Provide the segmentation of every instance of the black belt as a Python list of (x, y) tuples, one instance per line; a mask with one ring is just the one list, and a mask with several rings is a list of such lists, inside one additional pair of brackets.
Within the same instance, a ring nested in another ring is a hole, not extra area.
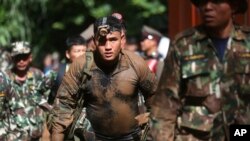
[(190, 106), (203, 106), (203, 103), (206, 98), (207, 97), (185, 97), (185, 101), (184, 104)]
[(106, 141), (140, 141), (141, 134), (141, 130), (138, 126), (138, 128), (134, 129), (135, 130), (127, 134), (121, 135), (116, 137), (112, 137), (100, 134), (101, 133), (96, 133), (95, 131), (95, 133), (97, 140)]

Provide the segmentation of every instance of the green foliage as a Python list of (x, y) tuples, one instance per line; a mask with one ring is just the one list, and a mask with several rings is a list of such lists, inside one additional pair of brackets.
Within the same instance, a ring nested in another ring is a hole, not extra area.
[(52, 28), (55, 29), (61, 30), (65, 29), (65, 27), (63, 23), (64, 22), (55, 22), (52, 24)]
[(145, 18), (147, 18), (151, 16), (156, 14), (160, 14), (166, 11), (166, 6), (161, 4), (160, 1), (155, 1), (157, 0), (150, 2), (148, 1), (150, 0), (132, 0), (132, 4), (135, 6), (141, 7), (143, 10), (141, 15)]
[(65, 40), (67, 36), (74, 34), (79, 34), (92, 23), (97, 18), (111, 14), (113, 12), (118, 12), (123, 15), (127, 26), (127, 32), (129, 36), (138, 36), (140, 29), (143, 24), (147, 24), (159, 29), (164, 33), (167, 33), (166, 28), (167, 24), (166, 19), (167, 13), (166, 15), (167, 0), (94, 0), (20, 0), (0, 0), (0, 46), (3, 47), (7, 46), (12, 42), (16, 40), (26, 40), (31, 42), (33, 46), (33, 55), (35, 59), (35, 63), (40, 67), (44, 54), (49, 52), (58, 51), (64, 56), (65, 48)]
[(18, 0), (1, 0), (0, 11), (0, 25), (1, 23), (0, 32), (0, 46), (8, 46), (12, 40), (25, 40), (30, 41), (32, 38), (32, 29), (34, 26), (34, 20), (36, 20), (29, 17), (29, 13), (33, 12), (34, 11), (41, 11), (41, 13), (45, 11), (45, 4), (47, 0), (39, 0), (41, 1), (33, 0), (24, 0), (26, 1)]
[(90, 9), (90, 13), (93, 17), (98, 18), (103, 17), (109, 14), (110, 12), (111, 14), (112, 7), (111, 9), (111, 5), (107, 4), (103, 4), (103, 5), (96, 7), (97, 8)]

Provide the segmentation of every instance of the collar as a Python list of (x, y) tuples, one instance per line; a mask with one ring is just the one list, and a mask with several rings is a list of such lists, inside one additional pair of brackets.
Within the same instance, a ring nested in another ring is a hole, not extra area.
[[(239, 40), (244, 40), (248, 37), (247, 36), (242, 30), (239, 26), (233, 26), (232, 30), (230, 34), (230, 36), (232, 39)], [(208, 35), (205, 30), (204, 26), (200, 25), (196, 27), (198, 28), (197, 29), (193, 37), (198, 40), (202, 40), (206, 38), (209, 38)]]
[[(24, 82), (28, 80), (29, 80), (33, 79), (34, 75), (33, 70), (32, 72), (30, 67), (27, 72), (27, 73), (25, 81), (22, 82)], [(20, 84), (21, 82), (17, 80), (16, 79), (16, 75), (13, 70), (10, 70), (9, 76), (10, 74), (10, 79), (14, 81), (15, 83)]]

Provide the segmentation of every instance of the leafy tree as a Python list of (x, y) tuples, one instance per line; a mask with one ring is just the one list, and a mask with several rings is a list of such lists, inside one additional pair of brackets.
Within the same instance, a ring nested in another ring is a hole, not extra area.
[(40, 11), (38, 15), (42, 15), (45, 14), (45, 5), (47, 1), (48, 0), (39, 0), (41, 1), (33, 0), (24, 0), (26, 1), (18, 0), (1, 0), (0, 9), (0, 25), (1, 23), (0, 30), (0, 46), (7, 46), (13, 40), (28, 40), (28, 41), (32, 39), (32, 30), (34, 27), (34, 20), (38, 20), (30, 17), (29, 18), (29, 13)]
[(46, 53), (55, 51), (59, 51), (64, 57), (65, 45), (65, 40), (67, 36), (74, 34), (79, 34), (92, 23), (97, 18), (111, 14), (113, 12), (118, 12), (123, 14), (127, 27), (127, 32), (129, 36), (139, 36), (141, 25), (146, 24), (158, 29), (165, 34), (167, 33), (167, 15), (166, 10), (167, 4), (167, 0), (94, 0), (19, 0), (0, 0), (0, 47), (7, 46), (13, 41), (18, 40), (26, 40), (31, 42), (33, 46), (33, 55), (35, 59), (35, 63), (37, 66), (42, 67), (41, 61)]

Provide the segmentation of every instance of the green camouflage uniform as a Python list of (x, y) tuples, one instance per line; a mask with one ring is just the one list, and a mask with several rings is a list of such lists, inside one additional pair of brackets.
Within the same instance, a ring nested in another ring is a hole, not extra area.
[(155, 140), (159, 141), (176, 140), (180, 141), (193, 140), (225, 140), (225, 135), (224, 131), (229, 127), (227, 125), (234, 123), (246, 124), (250, 124), (250, 101), (249, 103), (250, 94), (250, 29), (246, 27), (241, 27), (235, 26), (232, 30), (225, 52), (223, 60), (219, 61), (216, 49), (202, 26), (199, 26), (188, 30), (176, 36), (176, 38), (173, 42), (165, 62), (165, 67), (159, 83), (157, 94), (152, 105), (152, 128), (151, 133)]
[(1, 141), (5, 141), (6, 139), (7, 132), (8, 126), (7, 116), (9, 111), (8, 112), (7, 104), (6, 106), (8, 98), (12, 96), (14, 92), (12, 87), (11, 86), (11, 82), (1, 70), (0, 72), (0, 112), (1, 110), (0, 117), (0, 139)]
[(27, 73), (27, 77), (25, 81), (23, 83), (19, 82), (15, 79), (15, 74), (12, 70), (8, 72), (7, 73), (13, 82), (13, 86), (16, 94), (8, 101), (11, 110), (11, 114), (9, 117), (10, 125), (10, 129), (8, 135), (8, 139), (12, 141), (29, 140), (32, 138), (40, 138), (43, 128), (43, 124), (45, 120), (44, 117), (44, 110), (48, 110), (50, 108), (47, 102), (47, 98), (48, 96), (44, 94), (45, 86), (44, 76), (42, 72), (36, 68), (30, 67)]

